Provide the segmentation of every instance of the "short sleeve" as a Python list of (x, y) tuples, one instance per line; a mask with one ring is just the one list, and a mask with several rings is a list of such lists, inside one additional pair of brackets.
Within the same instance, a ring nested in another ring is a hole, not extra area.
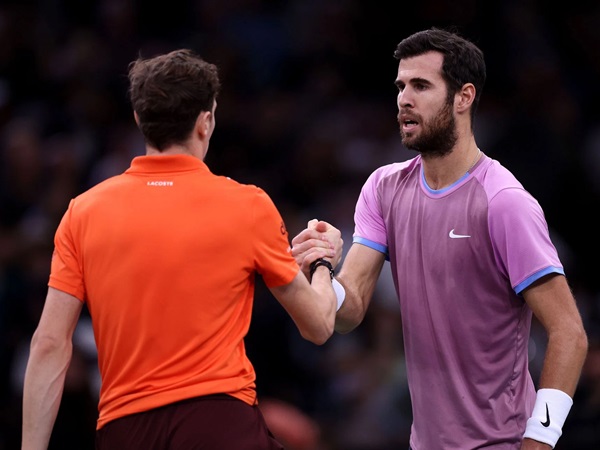
[(84, 285), (81, 258), (72, 231), (72, 221), (74, 200), (71, 200), (68, 208), (63, 216), (55, 234), (54, 243), (49, 281), (49, 286), (72, 295), (83, 301), (85, 298), (85, 289)]
[(507, 275), (515, 292), (519, 293), (535, 281), (545, 275), (551, 273), (565, 273), (556, 249), (551, 240), (546, 220), (542, 209), (538, 202), (526, 190), (519, 188), (509, 188), (501, 191), (490, 201), (489, 210), (490, 233), (496, 256)]
[(299, 268), (291, 253), (288, 232), (285, 223), (276, 207), (269, 196), (259, 188), (253, 203), (255, 247), (255, 258), (256, 270), (262, 276), (267, 287), (275, 287), (289, 284), (298, 273)]
[(378, 190), (378, 185), (384, 173), (385, 165), (371, 174), (365, 183), (362, 188), (356, 205), (354, 217), (355, 227), (353, 237), (353, 241), (366, 245), (387, 254), (387, 235)]

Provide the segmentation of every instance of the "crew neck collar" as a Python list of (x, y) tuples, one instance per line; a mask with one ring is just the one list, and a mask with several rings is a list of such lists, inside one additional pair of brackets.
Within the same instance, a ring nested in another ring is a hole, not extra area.
[(130, 166), (125, 173), (153, 173), (176, 172), (181, 172), (197, 170), (209, 170), (205, 163), (201, 160), (193, 156), (185, 154), (177, 154), (175, 155), (150, 155), (138, 156), (133, 159)]

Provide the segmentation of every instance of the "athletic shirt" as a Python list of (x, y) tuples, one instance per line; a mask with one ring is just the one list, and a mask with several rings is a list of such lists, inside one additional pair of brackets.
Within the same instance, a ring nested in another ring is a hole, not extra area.
[(85, 301), (91, 315), (98, 352), (98, 361), (102, 382), (99, 400), (98, 429), (114, 419), (189, 398), (216, 393), (225, 393), (251, 404), (256, 404), (255, 371), (246, 354), (243, 340), (250, 327), (256, 274), (260, 274), (268, 288), (290, 283), (300, 270), (291, 254), (287, 232), (282, 218), (268, 195), (256, 186), (241, 184), (225, 177), (213, 175), (203, 161), (188, 155), (137, 156), (125, 173), (108, 179), (72, 200), (56, 232), (49, 285)]
[(480, 448), (518, 449), (535, 401), (535, 388), (528, 370), (528, 344), (532, 314), (520, 293), (539, 278), (550, 273), (565, 273), (550, 237), (542, 208), (507, 169), (498, 162), (482, 154), (480, 160), (470, 171), (449, 187), (439, 190), (429, 189), (424, 177), (420, 156), (405, 162), (386, 165), (374, 171), (363, 186), (355, 211), (355, 230), (353, 241), (384, 253), (389, 260), (400, 304), (407, 369), (413, 416), (410, 443), (412, 450), (460, 450)]

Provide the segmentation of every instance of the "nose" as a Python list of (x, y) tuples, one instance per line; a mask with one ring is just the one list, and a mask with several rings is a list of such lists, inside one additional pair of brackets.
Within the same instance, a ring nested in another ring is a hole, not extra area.
[(398, 92), (397, 100), (397, 103), (399, 108), (404, 108), (412, 106), (412, 101), (407, 89), (404, 89)]

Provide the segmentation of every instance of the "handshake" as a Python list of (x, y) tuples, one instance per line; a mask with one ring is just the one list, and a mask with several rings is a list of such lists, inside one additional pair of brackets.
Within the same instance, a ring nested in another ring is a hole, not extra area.
[(306, 277), (310, 280), (310, 272), (311, 264), (321, 258), (331, 263), (333, 269), (335, 269), (341, 260), (343, 251), (343, 241), (340, 231), (327, 222), (313, 219), (308, 222), (307, 227), (292, 239), (292, 254)]

